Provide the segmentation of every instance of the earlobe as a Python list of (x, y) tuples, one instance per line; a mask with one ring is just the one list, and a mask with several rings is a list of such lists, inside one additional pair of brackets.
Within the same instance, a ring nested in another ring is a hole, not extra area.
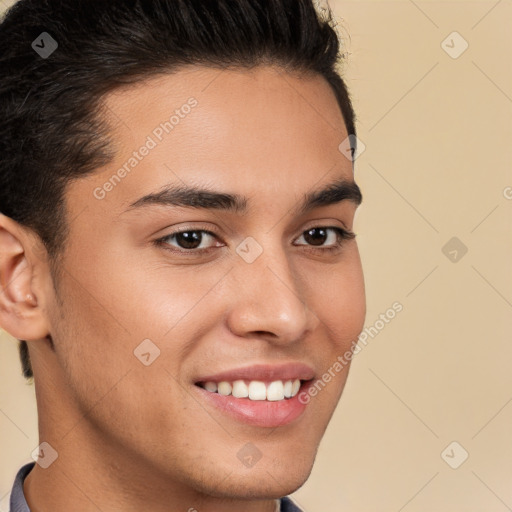
[(34, 269), (30, 262), (25, 247), (28, 247), (29, 237), (20, 225), (5, 215), (0, 213), (0, 327), (17, 339), (32, 340), (41, 339), (48, 335), (46, 320), (39, 302), (36, 291), (32, 289), (34, 285)]
[(27, 303), (32, 304), (30, 305), (35, 306), (37, 303), (32, 295), (30, 293), (26, 295), (26, 297)]

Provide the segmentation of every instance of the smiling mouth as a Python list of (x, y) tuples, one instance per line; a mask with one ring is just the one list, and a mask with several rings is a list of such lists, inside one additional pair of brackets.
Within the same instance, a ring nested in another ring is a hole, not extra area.
[(288, 400), (296, 396), (304, 382), (309, 382), (305, 380), (293, 379), (268, 381), (250, 380), (240, 380), (231, 381), (223, 381), (217, 382), (211, 381), (197, 382), (196, 385), (210, 392), (225, 396), (232, 396), (235, 398), (247, 398), (254, 401), (281, 401)]

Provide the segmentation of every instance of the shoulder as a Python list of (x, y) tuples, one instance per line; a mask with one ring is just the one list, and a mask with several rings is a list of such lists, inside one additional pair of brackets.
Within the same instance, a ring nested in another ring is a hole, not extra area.
[(10, 512), (30, 512), (24, 495), (23, 488), (23, 483), (25, 478), (35, 465), (35, 462), (31, 462), (22, 466), (18, 471), (15, 478), (11, 493), (10, 500)]
[(288, 497), (284, 497), (282, 498), (281, 499), (281, 512), (304, 512)]

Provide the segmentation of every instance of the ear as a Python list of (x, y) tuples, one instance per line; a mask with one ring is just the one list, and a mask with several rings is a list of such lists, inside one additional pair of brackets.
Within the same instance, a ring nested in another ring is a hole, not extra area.
[[(37, 257), (34, 248), (34, 236), (29, 234), (27, 230), (12, 219), (0, 213), (0, 327), (16, 338), (28, 341), (42, 339), (49, 335), (49, 327), (43, 306), (44, 300), (41, 278), (44, 274), (45, 258)], [(39, 257), (43, 254), (39, 249)]]

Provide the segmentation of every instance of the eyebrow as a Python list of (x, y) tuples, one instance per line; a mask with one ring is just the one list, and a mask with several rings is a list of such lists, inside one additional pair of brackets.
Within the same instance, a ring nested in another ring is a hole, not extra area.
[[(147, 207), (151, 205), (187, 207), (191, 208), (223, 210), (242, 214), (248, 211), (248, 198), (237, 194), (219, 192), (196, 186), (174, 185), (168, 185), (159, 191), (143, 196), (129, 205), (125, 212)], [(339, 179), (319, 189), (311, 191), (305, 194), (302, 203), (294, 210), (299, 214), (303, 214), (317, 207), (332, 205), (344, 201), (349, 201), (359, 205), (362, 201), (362, 194), (359, 187), (355, 182), (344, 179)]]

